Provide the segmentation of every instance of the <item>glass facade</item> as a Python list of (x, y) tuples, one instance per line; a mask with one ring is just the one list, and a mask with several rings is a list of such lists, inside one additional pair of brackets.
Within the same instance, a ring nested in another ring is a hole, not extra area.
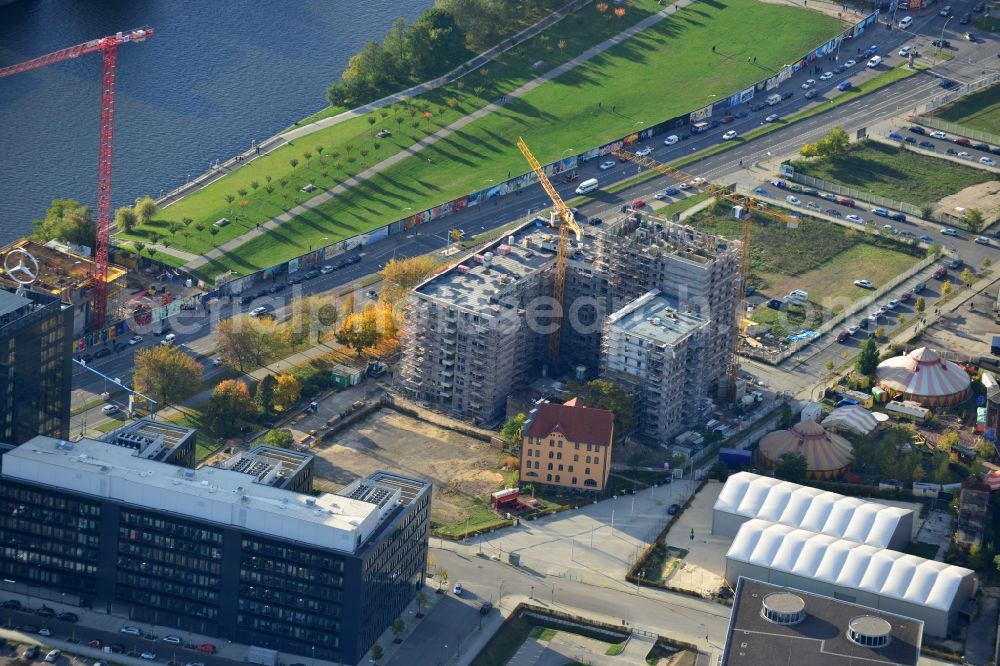
[(33, 586), (49, 586), (86, 596), (94, 595), (97, 590), (101, 512), (101, 504), (46, 489), (42, 490), (3, 483), (0, 488), (0, 577)]

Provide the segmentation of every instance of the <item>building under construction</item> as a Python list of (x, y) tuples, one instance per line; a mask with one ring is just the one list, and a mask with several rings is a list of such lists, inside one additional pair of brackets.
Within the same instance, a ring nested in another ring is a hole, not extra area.
[[(75, 252), (69, 247), (54, 241), (43, 244), (22, 238), (0, 249), (0, 286), (15, 289), (20, 285), (4, 274), (2, 267), (3, 258), (12, 250), (23, 249), (38, 261), (38, 274), (36, 280), (28, 286), (28, 290), (55, 296), (63, 302), (73, 306), (73, 337), (82, 337), (89, 331), (94, 305), (93, 301), (97, 291), (94, 284), (94, 260)], [(107, 270), (107, 322), (115, 321), (120, 313), (123, 303), (127, 271), (121, 267), (109, 264)]]
[[(740, 252), (738, 243), (682, 225), (632, 213), (598, 227), (588, 226), (582, 242), (574, 242), (567, 264), (560, 359), (553, 365), (546, 356), (551, 320), (557, 230), (537, 219), (486, 246), (471, 258), (415, 287), (408, 300), (400, 377), (402, 389), (411, 397), (461, 417), (489, 424), (504, 417), (507, 396), (548, 370), (557, 373), (572, 367), (578, 376), (605, 375), (635, 389), (638, 400), (638, 428), (650, 438), (664, 441), (698, 413), (693, 401), (721, 393), (726, 387), (727, 366), (736, 330)], [(664, 306), (697, 323), (698, 334), (671, 342), (697, 343), (697, 353), (684, 352), (682, 367), (692, 390), (653, 397), (658, 376), (620, 372), (609, 334), (615, 328), (609, 317), (654, 290)], [(652, 421), (642, 414), (663, 410), (668, 400), (678, 404), (669, 411), (680, 416)]]

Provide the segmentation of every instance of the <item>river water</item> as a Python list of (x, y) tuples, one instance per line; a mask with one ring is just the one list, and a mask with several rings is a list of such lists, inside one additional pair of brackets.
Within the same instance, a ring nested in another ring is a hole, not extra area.
[[(368, 39), (382, 39), (394, 19), (403, 16), (411, 20), (432, 4), (430, 0), (221, 0), (21, 0), (0, 6), (0, 67), (120, 31), (147, 25), (156, 30), (151, 40), (118, 48), (117, 107), (112, 197), (115, 207), (126, 205), (142, 194), (160, 195), (207, 169), (211, 161), (225, 159), (323, 107), (325, 86), (337, 78), (349, 59)], [(95, 53), (0, 80), (0, 242), (6, 243), (29, 232), (31, 220), (41, 216), (52, 198), (73, 198), (95, 206), (101, 56)]]

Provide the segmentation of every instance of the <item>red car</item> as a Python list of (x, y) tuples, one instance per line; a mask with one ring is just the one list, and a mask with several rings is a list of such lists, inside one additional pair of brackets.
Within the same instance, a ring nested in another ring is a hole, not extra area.
[(720, 120), (720, 122), (724, 124), (728, 124), (734, 122), (736, 118), (733, 116), (729, 116), (727, 115)]
[(912, 296), (911, 292), (906, 292), (902, 294), (901, 294), (899, 298), (899, 301), (903, 303), (909, 302), (911, 300)]
[(855, 201), (849, 198), (843, 197), (838, 197), (836, 201), (838, 204), (849, 207), (855, 207)]
[(208, 654), (216, 654), (218, 650), (214, 644), (208, 643), (199, 644), (196, 648), (199, 652), (202, 652)]
[(971, 140), (964, 138), (958, 138), (954, 140), (955, 144), (960, 146), (967, 147), (971, 146)]
[(96, 649), (101, 649), (102, 645), (101, 641), (95, 639), (87, 643), (88, 647)]
[(634, 208), (640, 208), (646, 206), (646, 202), (641, 199), (637, 199), (633, 201), (632, 206)]

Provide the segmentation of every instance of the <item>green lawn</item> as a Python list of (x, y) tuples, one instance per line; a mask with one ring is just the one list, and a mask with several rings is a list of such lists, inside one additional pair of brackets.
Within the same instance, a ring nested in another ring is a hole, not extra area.
[[(906, 270), (924, 256), (919, 247), (876, 234), (864, 232), (810, 217), (804, 216), (797, 229), (788, 229), (785, 223), (754, 214), (750, 255), (750, 283), (763, 293), (773, 297), (783, 297), (795, 288), (807, 291), (812, 302), (821, 306), (809, 319), (800, 311), (788, 312), (790, 324), (814, 325), (832, 313), (836, 313), (867, 293), (852, 284), (855, 279), (866, 278), (878, 285)], [(730, 205), (720, 204), (711, 209), (700, 212), (687, 219), (687, 223), (709, 229), (726, 237), (736, 238), (740, 237), (740, 223), (730, 216)], [(767, 308), (758, 307), (751, 318), (761, 323), (773, 323), (784, 314)]]
[[(593, 146), (704, 104), (710, 95), (737, 90), (837, 32), (838, 20), (794, 7), (764, 4), (749, 0), (694, 4), (570, 72), (534, 90), (461, 131), (286, 224), (276, 232), (244, 244), (235, 256), (228, 256), (205, 267), (200, 273), (207, 278), (231, 269), (247, 272), (267, 267), (318, 246), (362, 232), (486, 186), (526, 170), (525, 162), (514, 144), (514, 137), (523, 136), (542, 164)], [(762, 43), (756, 36), (782, 24), (796, 24), (796, 30), (780, 31)]]
[(992, 180), (993, 175), (989, 172), (872, 141), (864, 141), (853, 145), (848, 155), (841, 158), (802, 160), (792, 162), (797, 172), (867, 191), (873, 194), (922, 206), (936, 202), (967, 187)]
[(1000, 135), (1000, 85), (995, 85), (989, 88), (961, 98), (952, 103), (937, 110), (932, 114), (944, 120), (958, 124), (971, 129), (988, 132)]
[[(661, 9), (654, 0), (636, 0), (620, 20), (592, 20), (597, 11), (589, 5), (454, 84), (414, 98), (410, 110), (398, 105), (364, 116), (360, 116), (310, 134), (248, 164), (203, 189), (164, 209), (152, 222), (130, 234), (118, 234), (123, 239), (148, 240), (150, 231), (169, 238), (169, 224), (188, 217), (206, 227), (200, 232), (192, 225), (188, 239), (180, 232), (170, 241), (173, 247), (195, 253), (204, 252), (315, 196), (319, 191), (343, 182), (365, 169), (413, 145), (417, 141), (545, 72)], [(344, 111), (340, 108), (329, 108), (300, 121), (299, 125)], [(224, 217), (232, 222), (213, 237), (209, 232), (210, 224)], [(379, 140), (374, 134), (385, 126), (393, 135)], [(319, 190), (307, 194), (299, 189), (313, 183)], [(541, 59), (547, 64), (540, 70), (533, 70), (531, 65)], [(429, 122), (422, 117), (425, 110), (433, 114)], [(266, 193), (268, 175), (273, 192)], [(234, 197), (234, 203), (227, 203), (226, 194)], [(295, 168), (289, 162), (294, 158), (300, 162)], [(313, 155), (308, 160), (303, 153), (307, 151)], [(317, 234), (317, 240), (329, 234)], [(316, 148), (323, 146), (322, 156)], [(255, 191), (252, 181), (259, 183)]]

